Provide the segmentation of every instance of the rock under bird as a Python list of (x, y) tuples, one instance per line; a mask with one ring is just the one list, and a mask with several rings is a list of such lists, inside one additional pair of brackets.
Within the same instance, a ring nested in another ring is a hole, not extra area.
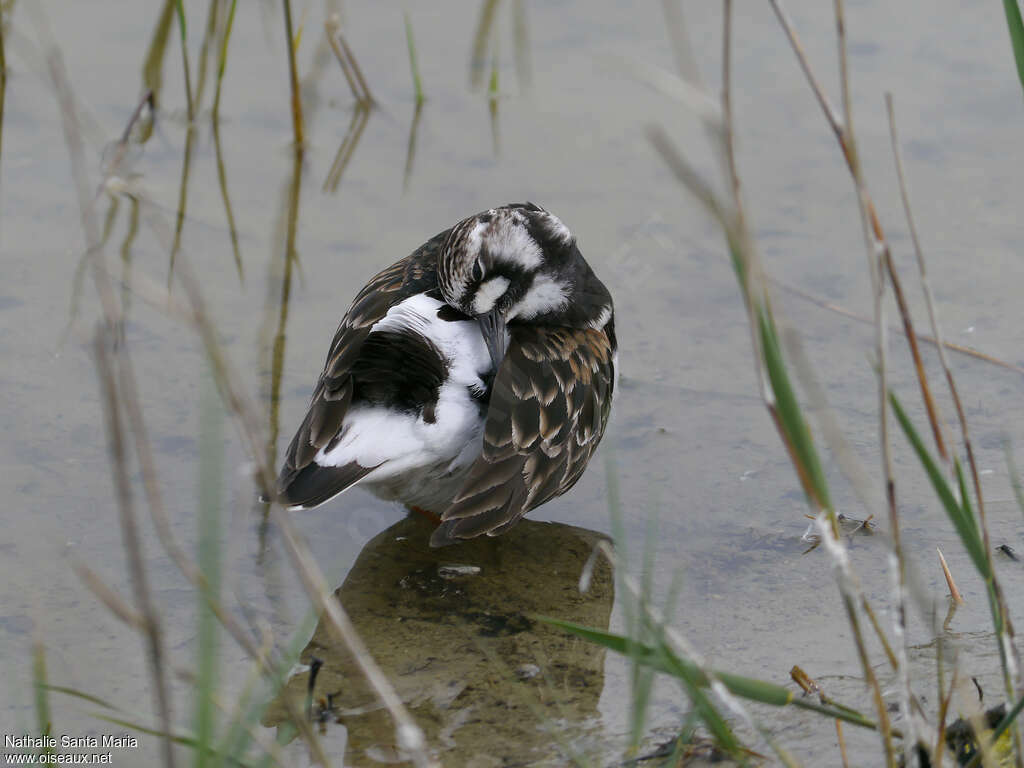
[(442, 521), (430, 540), (435, 547), (480, 535), (499, 535), (532, 509), (569, 490), (581, 476), (605, 431), (618, 373), (612, 297), (584, 259), (570, 230), (555, 216), (532, 203), (506, 205), (473, 215), (428, 240), (411, 254), (378, 274), (359, 292), (335, 334), (306, 415), (288, 449), (278, 481), (277, 499), (293, 510), (318, 506), (358, 483), (380, 497), (434, 513)]

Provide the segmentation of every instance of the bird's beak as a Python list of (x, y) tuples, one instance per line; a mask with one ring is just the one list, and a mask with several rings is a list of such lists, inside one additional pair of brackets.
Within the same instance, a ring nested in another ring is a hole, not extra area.
[(505, 355), (506, 349), (506, 326), (505, 319), (498, 308), (494, 308), (489, 312), (476, 316), (494, 368), (498, 369)]

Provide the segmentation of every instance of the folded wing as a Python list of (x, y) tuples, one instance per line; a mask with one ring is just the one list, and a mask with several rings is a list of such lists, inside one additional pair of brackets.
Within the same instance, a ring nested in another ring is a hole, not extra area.
[(324, 502), (359, 480), (373, 468), (353, 465), (322, 467), (314, 462), (316, 455), (340, 436), (353, 399), (353, 369), (373, 325), (383, 318), (391, 307), (417, 293), (436, 287), (437, 253), (450, 229), (430, 239), (412, 254), (376, 275), (357, 296), (336, 332), (323, 370), (313, 393), (308, 411), (287, 450), (277, 485), (277, 500), (290, 507), (312, 507)]
[(519, 520), (526, 512), (569, 490), (582, 474), (603, 434), (610, 408), (614, 381), (614, 347), (607, 330), (530, 327), (514, 328), (508, 350), (493, 384), (486, 421), (482, 454), (469, 471), (468, 478), (431, 539), (431, 545), (440, 546), (483, 534), (497, 535)]

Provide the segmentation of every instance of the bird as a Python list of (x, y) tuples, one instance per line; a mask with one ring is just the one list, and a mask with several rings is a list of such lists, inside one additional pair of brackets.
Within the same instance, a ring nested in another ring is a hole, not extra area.
[(315, 508), (358, 483), (379, 497), (434, 516), (439, 523), (429, 542), (440, 547), (481, 535), (496, 536), (509, 529), (529, 511), (569, 490), (579, 480), (606, 430), (619, 367), (612, 296), (580, 253), (575, 236), (557, 216), (530, 202), (500, 206), (472, 215), (426, 241), (409, 255), (380, 272), (357, 294), (335, 333), (306, 414), (286, 452), (277, 482), (276, 499), (290, 510)]

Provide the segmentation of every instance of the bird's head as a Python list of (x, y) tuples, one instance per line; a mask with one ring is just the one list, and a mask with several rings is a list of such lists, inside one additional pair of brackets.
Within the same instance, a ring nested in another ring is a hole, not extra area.
[(492, 359), (496, 367), (505, 355), (505, 323), (514, 320), (529, 321), (555, 317), (566, 309), (577, 287), (583, 269), (589, 270), (579, 253), (573, 235), (560, 219), (537, 206), (527, 203), (494, 208), (467, 218), (454, 227), (439, 254), (438, 281), (445, 302), (479, 321)]

